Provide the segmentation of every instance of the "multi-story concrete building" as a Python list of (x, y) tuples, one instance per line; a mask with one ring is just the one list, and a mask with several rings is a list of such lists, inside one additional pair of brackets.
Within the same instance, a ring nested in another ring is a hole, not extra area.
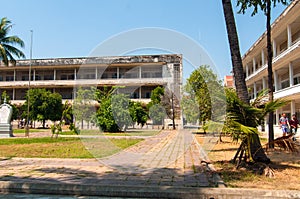
[[(105, 86), (125, 86), (121, 92), (129, 94), (132, 99), (148, 102), (150, 98), (151, 91), (158, 86), (166, 86), (172, 90), (174, 89), (176, 96), (180, 97), (180, 92), (182, 84), (182, 56), (177, 54), (167, 54), (165, 55), (152, 55), (130, 56), (106, 57), (65, 58), (45, 59), (21, 60), (17, 61), (16, 65), (5, 66), (1, 63), (0, 68), (0, 94), (5, 90), (9, 96), (12, 102), (16, 104), (24, 102), (24, 98), (28, 88), (45, 88), (51, 91), (60, 93), (65, 101), (74, 99), (75, 91), (77, 86), (87, 87), (94, 86), (98, 88)], [(29, 82), (29, 71), (31, 71), (31, 78)]]
[[(272, 30), (273, 66), (274, 95), (274, 99), (283, 98), (290, 101), (290, 103), (276, 112), (275, 121), (277, 125), (281, 113), (286, 113), (290, 119), (291, 113), (296, 113), (299, 119), (300, 113), (300, 11), (300, 2), (298, 0), (292, 2), (274, 22), (272, 25)], [(267, 77), (267, 56), (266, 41), (267, 37), (265, 32), (251, 47), (245, 54), (242, 59), (243, 60), (244, 70), (246, 74), (246, 83), (250, 90), (250, 95), (252, 99), (255, 98), (260, 91), (268, 88)]]

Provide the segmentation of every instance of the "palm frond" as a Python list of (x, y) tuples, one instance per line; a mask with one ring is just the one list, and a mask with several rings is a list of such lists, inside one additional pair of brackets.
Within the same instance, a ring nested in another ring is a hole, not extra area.
[(276, 99), (272, 101), (268, 101), (265, 105), (263, 109), (263, 116), (265, 116), (269, 113), (274, 111), (284, 106), (289, 103), (289, 101), (284, 99)]
[[(291, 140), (292, 134), (289, 134), (291, 135), (279, 137), (274, 140), (273, 142), (275, 146), (275, 147), (279, 147), (281, 149), (295, 153), (299, 152), (298, 151), (296, 145), (292, 140), (292, 138)], [(266, 150), (268, 150), (269, 143), (268, 142), (265, 146)]]
[(6, 18), (2, 18), (0, 24), (0, 61), (1, 61), (6, 65), (8, 65), (10, 59), (11, 61), (11, 62), (15, 64), (15, 60), (13, 56), (17, 56), (19, 58), (25, 58), (25, 56), (23, 52), (14, 46), (17, 46), (24, 47), (24, 43), (19, 37), (15, 36), (8, 36), (8, 34), (12, 27), (11, 22), (11, 21)]
[(254, 100), (254, 101), (249, 104), (252, 106), (258, 108), (262, 106), (269, 100), (268, 93), (268, 89), (263, 89), (265, 90), (260, 91), (257, 96)]

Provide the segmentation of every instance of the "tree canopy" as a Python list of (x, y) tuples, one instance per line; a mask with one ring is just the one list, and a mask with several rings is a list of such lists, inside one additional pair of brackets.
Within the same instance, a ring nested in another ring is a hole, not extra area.
[[(43, 123), (43, 127), (45, 127), (45, 122), (46, 120), (57, 121), (61, 119), (62, 113), (62, 96), (58, 93), (52, 93), (52, 92), (45, 89), (31, 89), (27, 92), (26, 99), (26, 100), (23, 106), (24, 106), (24, 110), (27, 108), (28, 104), (28, 99), (29, 101), (29, 117), (31, 120), (35, 120), (40, 121)], [(28, 112), (24, 111), (24, 115), (28, 114), (26, 113)]]
[(163, 102), (162, 101), (165, 91), (163, 87), (157, 86), (151, 93), (151, 97), (150, 95), (151, 100), (148, 105), (149, 112), (149, 116), (152, 120), (154, 125), (159, 125), (163, 124), (163, 119), (164, 119), (166, 115), (166, 111), (161, 102)]
[(2, 62), (6, 65), (10, 64), (9, 63), (10, 60), (14, 65), (16, 62), (16, 61), (14, 57), (15, 56), (19, 58), (25, 58), (25, 56), (23, 52), (16, 47), (24, 47), (24, 42), (17, 36), (9, 36), (9, 33), (12, 28), (12, 26), (11, 21), (4, 17), (0, 21), (0, 61), (4, 61)]
[(221, 82), (216, 75), (209, 66), (203, 65), (193, 71), (189, 78), (188, 78), (185, 86), (184, 87), (184, 94), (183, 99), (181, 103), (184, 113), (188, 122), (195, 123), (196, 120), (203, 122), (210, 120), (221, 120), (221, 117), (225, 115), (225, 96), (223, 87)]

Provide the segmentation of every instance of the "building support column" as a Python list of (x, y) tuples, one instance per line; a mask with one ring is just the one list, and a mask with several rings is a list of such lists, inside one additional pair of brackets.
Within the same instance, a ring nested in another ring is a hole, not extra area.
[(142, 76), (142, 69), (140, 65), (139, 67), (139, 77), (141, 80)]
[(95, 79), (98, 79), (98, 67), (96, 65), (95, 70)]
[(247, 63), (246, 66), (246, 79), (249, 75), (249, 67)]
[(291, 26), (289, 23), (287, 26), (287, 48), (291, 47), (292, 45), (292, 33)]
[(274, 39), (272, 43), (273, 51), (273, 57), (275, 58), (277, 55), (277, 49), (276, 42)]
[(56, 80), (56, 69), (54, 69), (53, 74), (53, 80)]
[(77, 80), (77, 71), (75, 67), (74, 72), (74, 80)]
[[(295, 100), (292, 100), (291, 103), (291, 116), (293, 113), (294, 115), (296, 111), (295, 104)], [(290, 117), (289, 119), (291, 119)]]
[(266, 65), (265, 64), (265, 59), (264, 50), (262, 48), (261, 53), (262, 66)]
[(256, 83), (255, 81), (253, 85), (254, 91), (253, 89), (254, 95), (254, 99), (258, 98), (257, 97), (257, 88)]
[(36, 74), (36, 70), (34, 68), (33, 73), (33, 81), (35, 81)]
[(279, 110), (277, 109), (275, 113), (276, 115), (276, 124), (274, 125), (278, 125), (279, 123)]
[(291, 62), (289, 62), (289, 80), (290, 86), (291, 88), (294, 84), (293, 75), (294, 77), (293, 70), (293, 66)]
[(15, 100), (15, 88), (13, 88), (12, 93), (12, 100)]
[(18, 80), (16, 78), (16, 70), (14, 68), (14, 79), (13, 77), (14, 81)]
[(117, 67), (117, 79), (119, 79), (119, 67)]
[(274, 82), (275, 92), (278, 91), (278, 80), (277, 71), (275, 71), (273, 72), (274, 78)]
[(253, 73), (257, 72), (256, 71), (256, 60), (257, 59), (253, 58)]
[(262, 82), (263, 90), (267, 89), (266, 88), (266, 78), (264, 77), (262, 78)]
[(141, 99), (142, 93), (142, 86), (140, 86), (139, 89), (139, 99)]

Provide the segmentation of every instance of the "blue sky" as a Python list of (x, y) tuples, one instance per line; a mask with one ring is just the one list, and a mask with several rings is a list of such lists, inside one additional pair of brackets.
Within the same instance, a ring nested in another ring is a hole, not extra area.
[[(7, 17), (13, 22), (14, 26), (11, 35), (17, 35), (23, 39), (26, 45), (24, 52), (29, 59), (30, 39), (30, 30), (33, 30), (33, 58), (79, 57), (89, 56), (93, 50), (101, 43), (114, 36), (130, 30), (151, 27), (166, 29), (171, 30), (184, 35), (197, 43), (209, 56), (215, 65), (220, 77), (230, 73), (231, 69), (231, 65), (230, 54), (221, 2), (221, 0), (187, 0), (183, 1), (165, 0), (72, 0), (0, 0), (1, 9), (1, 13), (0, 17)], [(240, 43), (241, 53), (246, 52), (250, 47), (265, 30), (265, 16), (261, 14), (251, 17), (250, 10), (244, 15), (235, 13)], [(284, 10), (285, 6), (278, 6), (272, 10), (272, 21)], [(236, 1), (233, 0), (233, 7)]]

